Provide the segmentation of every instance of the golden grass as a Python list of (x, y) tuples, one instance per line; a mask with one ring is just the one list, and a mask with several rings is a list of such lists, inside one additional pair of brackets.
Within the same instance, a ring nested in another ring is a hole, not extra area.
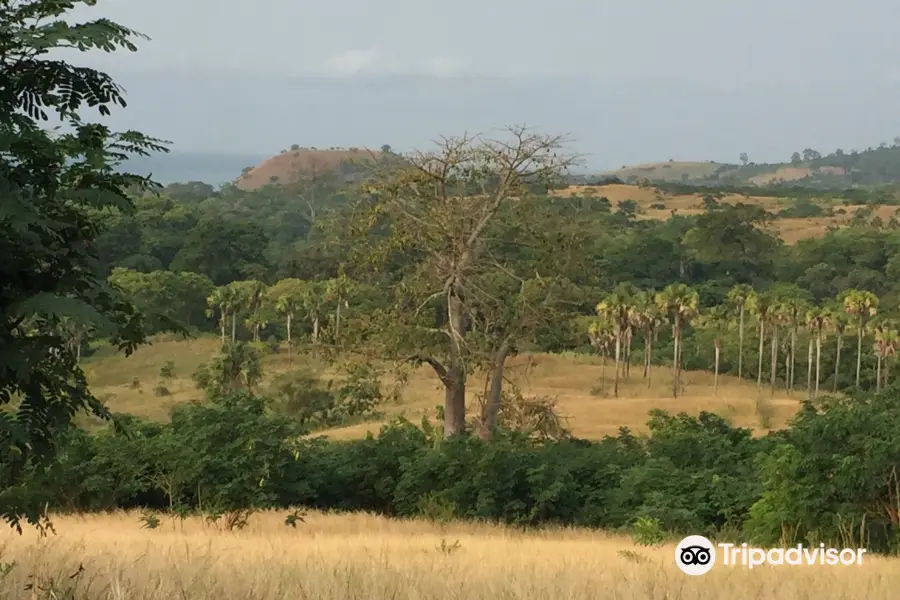
[[(686, 194), (680, 195), (666, 194), (652, 187), (642, 188), (636, 185), (618, 184), (611, 184), (603, 186), (570, 186), (564, 189), (554, 191), (554, 195), (562, 197), (592, 193), (598, 197), (606, 197), (614, 207), (624, 200), (632, 200), (637, 203), (641, 212), (637, 218), (647, 219), (666, 220), (672, 216), (674, 210), (676, 214), (688, 216), (704, 213), (702, 194)], [(843, 206), (838, 203), (837, 207), (845, 209), (846, 213), (830, 217), (784, 218), (775, 220), (771, 225), (771, 231), (788, 244), (794, 244), (803, 239), (822, 238), (830, 226), (840, 227), (848, 224), (856, 211), (868, 207), (864, 205), (853, 205)], [(724, 203), (735, 204), (739, 202), (760, 206), (770, 212), (775, 213), (789, 205), (789, 199), (766, 196), (725, 195), (720, 201)], [(898, 211), (896, 206), (880, 206), (875, 208), (872, 216), (878, 216), (885, 222)], [(824, 207), (835, 206), (835, 201), (822, 199), (815, 202)], [(657, 204), (663, 204), (665, 208), (651, 208)]]
[(194, 517), (180, 524), (166, 520), (155, 530), (142, 529), (137, 513), (121, 513), (54, 519), (58, 535), (41, 540), (32, 530), (19, 537), (9, 529), (0, 533), (0, 561), (17, 563), (6, 575), (0, 575), (0, 596), (6, 600), (65, 598), (75, 600), (331, 600), (521, 599), (526, 600), (626, 599), (717, 600), (728, 598), (771, 600), (886, 600), (895, 598), (900, 576), (897, 560), (866, 555), (861, 566), (813, 566), (738, 568), (720, 565), (704, 576), (690, 577), (676, 569), (673, 544), (652, 548), (636, 546), (628, 538), (582, 529), (561, 529), (526, 532), (488, 524), (450, 524), (441, 526), (422, 521), (391, 520), (364, 514), (332, 515), (312, 513), (295, 529), (284, 526), (284, 513), (256, 514), (242, 532), (222, 532)]
[[(649, 387), (643, 379), (640, 367), (632, 367), (631, 376), (620, 382), (619, 397), (612, 397), (612, 364), (603, 369), (600, 357), (568, 353), (555, 355), (522, 355), (509, 360), (508, 374), (527, 394), (557, 397), (559, 411), (566, 419), (573, 434), (588, 440), (616, 434), (621, 425), (638, 432), (646, 431), (647, 413), (654, 408), (662, 408), (674, 414), (682, 411), (695, 415), (704, 410), (718, 413), (730, 419), (734, 425), (753, 428), (763, 434), (755, 408), (757, 391), (754, 383), (724, 376), (720, 377), (718, 394), (714, 393), (712, 372), (683, 372), (684, 395), (672, 399), (670, 369), (663, 367), (652, 367)], [(160, 339), (127, 358), (121, 355), (98, 358), (84, 364), (94, 393), (104, 399), (111, 410), (162, 421), (167, 420), (171, 406), (203, 398), (189, 377), (198, 364), (213, 357), (220, 346), (216, 337), (202, 337), (194, 340)], [(435, 407), (443, 403), (443, 391), (432, 369), (424, 366), (412, 372), (399, 401), (381, 407), (387, 420), (400, 415), (418, 423), (423, 416), (434, 417)], [(330, 376), (332, 371), (308, 357), (298, 356), (291, 360), (283, 353), (264, 358), (264, 388), (276, 375), (301, 366), (310, 366)], [(773, 397), (765, 388), (763, 393), (771, 412), (771, 427), (783, 427), (798, 408), (802, 391), (790, 397), (778, 389)], [(374, 421), (321, 432), (335, 439), (351, 439), (377, 433), (384, 421)], [(176, 378), (167, 384), (173, 394), (157, 398), (152, 391), (160, 368), (169, 359), (176, 363)], [(474, 415), (479, 409), (474, 396), (485, 388), (484, 374), (476, 374), (470, 380), (469, 409)], [(607, 395), (592, 395), (592, 390), (598, 387), (605, 372)], [(132, 389), (128, 383), (136, 376), (142, 381), (142, 389)], [(392, 384), (389, 377), (385, 382), (386, 388)]]

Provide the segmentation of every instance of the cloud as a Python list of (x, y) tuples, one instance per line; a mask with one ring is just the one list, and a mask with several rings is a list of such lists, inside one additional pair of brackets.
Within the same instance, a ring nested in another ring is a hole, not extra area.
[(325, 66), (328, 72), (337, 75), (352, 75), (370, 71), (381, 62), (383, 58), (381, 52), (377, 49), (373, 48), (371, 49), (352, 49), (333, 55), (326, 60)]

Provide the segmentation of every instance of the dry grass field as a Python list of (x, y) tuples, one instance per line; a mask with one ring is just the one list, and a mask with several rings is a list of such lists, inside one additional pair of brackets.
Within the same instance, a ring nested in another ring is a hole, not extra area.
[[(615, 206), (626, 200), (632, 200), (637, 203), (641, 211), (637, 218), (665, 220), (670, 217), (674, 211), (681, 215), (696, 215), (704, 212), (701, 194), (675, 195), (665, 194), (654, 188), (642, 188), (635, 185), (611, 184), (603, 186), (574, 186), (554, 192), (561, 197), (568, 197), (578, 194), (592, 193), (598, 197), (605, 197)], [(829, 226), (842, 227), (852, 219), (854, 213), (866, 205), (840, 206), (847, 212), (831, 217), (790, 218), (777, 219), (772, 224), (773, 231), (787, 243), (792, 244), (804, 239), (823, 237)], [(791, 205), (788, 199), (765, 196), (726, 195), (720, 202), (734, 204), (739, 202), (761, 206), (770, 212), (774, 213)], [(873, 214), (880, 217), (886, 222), (897, 210), (897, 206), (881, 206), (876, 208)], [(665, 208), (652, 208), (659, 204), (663, 204)], [(820, 204), (826, 206), (824, 199)]]
[[(703, 371), (683, 373), (684, 395), (676, 399), (671, 398), (670, 370), (664, 367), (653, 367), (649, 386), (642, 380), (640, 367), (633, 367), (630, 378), (620, 383), (619, 398), (591, 394), (605, 372), (606, 390), (611, 394), (612, 364), (603, 369), (600, 357), (569, 353), (565, 354), (519, 356), (511, 359), (508, 373), (527, 394), (557, 397), (559, 410), (576, 436), (591, 440), (615, 433), (623, 424), (637, 431), (645, 431), (648, 411), (653, 408), (662, 408), (674, 413), (684, 411), (695, 415), (702, 410), (713, 411), (730, 419), (734, 425), (759, 428), (755, 407), (757, 392), (755, 384), (732, 377), (720, 377), (718, 396), (713, 392), (712, 373)], [(219, 340), (214, 336), (189, 340), (157, 338), (152, 345), (143, 347), (130, 357), (116, 355), (85, 361), (84, 367), (95, 394), (106, 402), (112, 410), (158, 420), (166, 420), (171, 406), (203, 397), (190, 380), (193, 369), (219, 352)], [(434, 414), (434, 407), (443, 403), (443, 393), (433, 372), (426, 366), (412, 372), (399, 401), (381, 407), (387, 418), (402, 415), (416, 422)], [(264, 358), (264, 385), (278, 374), (303, 365), (329, 372), (309, 357), (297, 356), (291, 361), (284, 352)], [(798, 408), (802, 392), (790, 397), (779, 390), (769, 401), (773, 427), (782, 427)], [(172, 395), (157, 398), (152, 391), (161, 367), (168, 360), (174, 361), (176, 378), (168, 384)], [(382, 423), (369, 422), (324, 432), (331, 437), (345, 439), (364, 437), (367, 431), (377, 433)], [(484, 377), (477, 375), (470, 380), (470, 397), (484, 389)], [(130, 383), (135, 377), (141, 381), (141, 389), (132, 388)], [(764, 397), (770, 399), (769, 390), (764, 390)], [(387, 379), (386, 388), (393, 384)]]
[(718, 565), (707, 575), (691, 577), (679, 572), (674, 561), (674, 544), (653, 548), (637, 546), (628, 538), (589, 530), (563, 529), (526, 532), (488, 524), (434, 524), (423, 521), (401, 521), (361, 514), (310, 514), (294, 528), (284, 526), (284, 514), (264, 513), (253, 516), (244, 530), (225, 532), (196, 518), (181, 522), (165, 519), (157, 529), (144, 529), (136, 512), (54, 518), (57, 534), (41, 539), (31, 530), (20, 536), (4, 528), (0, 534), (0, 563), (16, 563), (0, 571), (0, 596), (5, 600), (431, 600), (574, 600), (578, 599), (627, 600), (886, 600), (895, 598), (900, 576), (897, 560), (866, 555), (861, 566), (794, 566), (746, 568)]

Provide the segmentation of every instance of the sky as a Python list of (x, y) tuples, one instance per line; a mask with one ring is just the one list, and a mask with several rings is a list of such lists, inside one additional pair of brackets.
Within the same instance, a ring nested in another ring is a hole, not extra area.
[(172, 140), (176, 151), (267, 155), (290, 146), (390, 146), (399, 151), (427, 148), (438, 136), (495, 131), (507, 125), (525, 124), (546, 132), (570, 134), (572, 150), (585, 155), (586, 166), (597, 169), (668, 159), (736, 161), (742, 151), (758, 162), (787, 160), (793, 151), (811, 147), (823, 152), (875, 146), (900, 134), (900, 36), (895, 36), (894, 0), (730, 0), (553, 0), (454, 0), (344, 0), (332, 4), (292, 0), (99, 0), (97, 6), (72, 13), (75, 20), (104, 16), (150, 36), (137, 53), (92, 54), (77, 60), (107, 70), (126, 88), (129, 107), (114, 114), (109, 123)]

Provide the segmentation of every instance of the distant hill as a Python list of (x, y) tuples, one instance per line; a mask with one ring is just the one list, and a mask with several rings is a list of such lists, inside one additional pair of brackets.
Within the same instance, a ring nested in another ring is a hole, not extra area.
[(352, 182), (360, 171), (380, 158), (383, 152), (361, 148), (334, 148), (324, 149), (296, 147), (264, 160), (254, 167), (244, 169), (235, 183), (237, 187), (246, 190), (257, 189), (269, 184), (287, 184), (294, 183), (303, 178), (314, 176), (336, 176)]
[(764, 164), (749, 162), (744, 164), (686, 161), (671, 161), (628, 166), (594, 175), (594, 179), (616, 177), (626, 183), (684, 182), (699, 185), (762, 185), (766, 186), (783, 184), (821, 189), (845, 188), (860, 185), (869, 186), (874, 185), (900, 183), (900, 139), (896, 139), (893, 145), (883, 144), (876, 148), (847, 152), (840, 150), (824, 155), (810, 148), (797, 153), (790, 162)]

